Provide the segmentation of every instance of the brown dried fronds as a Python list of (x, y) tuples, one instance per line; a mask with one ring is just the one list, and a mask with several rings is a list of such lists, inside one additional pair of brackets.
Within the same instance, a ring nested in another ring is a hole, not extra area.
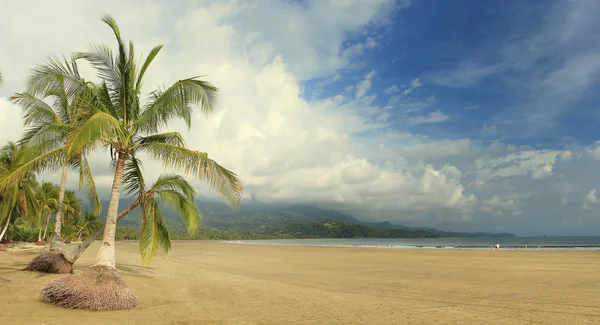
[(73, 265), (64, 257), (62, 253), (58, 252), (52, 252), (39, 255), (32, 260), (23, 271), (27, 271), (47, 273), (62, 274), (73, 273)]
[(137, 306), (137, 298), (133, 292), (129, 289), (115, 268), (104, 266), (94, 266), (87, 272), (69, 276), (53, 281), (41, 290), (42, 301), (47, 303), (66, 308), (93, 310), (97, 311), (104, 310), (125, 310), (133, 308)]

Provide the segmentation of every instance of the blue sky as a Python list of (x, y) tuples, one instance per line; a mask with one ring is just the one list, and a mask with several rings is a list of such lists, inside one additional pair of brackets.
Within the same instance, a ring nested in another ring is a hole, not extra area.
[[(20, 112), (7, 98), (22, 89), (29, 69), (49, 55), (83, 50), (91, 43), (115, 44), (111, 34), (98, 18), (106, 12), (118, 19), (124, 37), (134, 39), (138, 53), (146, 53), (157, 43), (166, 47), (147, 74), (145, 93), (183, 77), (202, 75), (221, 89), (219, 112), (209, 118), (195, 113), (193, 128), (186, 132), (183, 124), (175, 123), (169, 129), (181, 131), (190, 147), (207, 152), (214, 160), (236, 172), (244, 182), (246, 200), (313, 204), (337, 209), (367, 221), (389, 221), (412, 226), (428, 226), (457, 231), (507, 231), (525, 235), (588, 235), (600, 233), (600, 203), (597, 192), (600, 182), (600, 137), (597, 131), (600, 63), (600, 2), (593, 0), (553, 1), (401, 0), (209, 1), (168, 3), (157, 0), (110, 1), (0, 2), (0, 37), (3, 41), (0, 64), (6, 83), (0, 89), (0, 142), (17, 139), (23, 130)], [(99, 189), (107, 195), (112, 179), (107, 154), (100, 153), (90, 158)], [(143, 157), (148, 182), (159, 175), (163, 168), (149, 157)], [(200, 182), (195, 183), (202, 197), (220, 199)], [(81, 70), (88, 80), (96, 78), (90, 66), (81, 65)], [(24, 11), (35, 24), (18, 19)], [(77, 187), (77, 178), (70, 175), (69, 186)], [(57, 181), (55, 173), (42, 176)]]
[[(591, 20), (599, 5), (593, 1), (503, 1), (492, 4), (480, 1), (442, 1), (426, 0), (413, 2), (409, 7), (395, 13), (390, 17), (391, 23), (366, 29), (367, 35), (355, 35), (345, 44), (346, 48), (373, 38), (378, 42), (378, 47), (366, 48), (364, 57), (341, 78), (322, 89), (320, 85), (307, 84), (308, 93), (315, 92), (323, 97), (354, 84), (370, 71), (376, 71), (370, 92), (377, 95), (374, 102), (379, 106), (391, 105), (389, 121), (394, 128), (446, 138), (470, 137), (486, 141), (502, 140), (506, 143), (518, 145), (528, 144), (546, 148), (563, 148), (576, 143), (590, 143), (596, 140), (595, 126), (598, 120), (595, 70), (576, 85), (569, 85), (582, 72), (569, 70), (585, 69), (586, 60), (595, 60), (598, 48), (596, 24)], [(449, 117), (438, 123), (411, 125), (408, 121), (410, 116), (440, 112)], [(553, 94), (547, 99), (542, 98), (555, 87), (564, 87), (564, 98), (554, 101), (552, 96), (563, 97), (563, 94)], [(393, 102), (394, 96), (400, 96), (403, 101), (424, 106), (417, 111), (411, 111), (411, 105)], [(409, 88), (413, 80), (419, 80), (422, 86), (406, 95), (401, 94)], [(548, 80), (553, 77), (559, 78), (561, 73), (568, 73), (563, 80)], [(392, 95), (385, 91), (391, 87), (399, 88)], [(567, 85), (544, 85), (550, 82), (563, 82)], [(572, 26), (573, 21), (580, 21), (580, 26)], [(424, 104), (433, 98), (435, 102)]]

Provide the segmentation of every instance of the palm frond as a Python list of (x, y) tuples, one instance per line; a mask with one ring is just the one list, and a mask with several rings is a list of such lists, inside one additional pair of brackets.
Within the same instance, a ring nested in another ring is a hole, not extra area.
[(50, 57), (45, 64), (39, 65), (33, 69), (28, 79), (26, 88), (29, 93), (36, 97), (40, 96), (44, 97), (50, 95), (53, 91), (55, 94), (57, 89), (63, 89), (66, 97), (69, 97), (77, 92), (82, 83), (76, 63), (76, 57), (72, 57), (70, 61), (63, 57), (63, 61), (55, 57)]
[(138, 96), (141, 90), (143, 78), (147, 69), (154, 59), (156, 57), (163, 47), (163, 45), (160, 45), (153, 48), (148, 55), (145, 60), (139, 73), (138, 78), (136, 83), (135, 92)]
[(96, 188), (96, 186), (92, 171), (88, 161), (84, 154), (78, 159), (79, 175), (80, 175), (79, 182), (79, 188), (85, 190), (88, 201), (90, 204), (93, 212), (91, 213), (97, 214), (101, 213), (102, 209), (101, 203)]
[(136, 149), (147, 152), (156, 159), (161, 161), (164, 167), (172, 168), (183, 171), (185, 174), (197, 179), (201, 179), (210, 187), (222, 196), (230, 205), (235, 207), (239, 206), (243, 189), (242, 184), (236, 174), (228, 170), (209, 158), (207, 153), (195, 151), (189, 149), (162, 143), (148, 143), (140, 144)]
[(109, 142), (124, 138), (124, 132), (118, 120), (106, 112), (98, 111), (87, 120), (76, 130), (71, 134), (69, 135), (68, 148), (69, 155), (75, 155), (89, 147), (97, 144), (97, 142), (102, 141)]
[(156, 193), (167, 190), (177, 191), (185, 195), (186, 198), (193, 201), (197, 193), (191, 184), (186, 180), (182, 176), (174, 174), (161, 174), (158, 178), (153, 185), (149, 192)]
[(24, 125), (30, 125), (36, 123), (63, 123), (61, 117), (52, 109), (53, 108), (41, 99), (36, 97), (32, 94), (27, 92), (22, 93), (18, 93), (9, 98), (10, 100), (21, 107), (26, 112), (24, 118)]
[(31, 146), (36, 146), (45, 143), (51, 145), (50, 141), (53, 141), (54, 146), (63, 145), (66, 137), (73, 129), (72, 125), (52, 123), (38, 123), (28, 128), (26, 128), (19, 142), (21, 144)]
[(195, 77), (177, 81), (169, 88), (152, 92), (149, 99), (137, 121), (134, 122), (134, 129), (146, 133), (154, 133), (174, 119), (179, 118), (183, 119), (189, 128), (191, 124), (191, 114), (193, 110), (192, 105), (199, 105), (204, 114), (208, 114), (216, 110), (216, 106), (218, 89), (207, 81), (200, 80)]
[(164, 143), (180, 147), (185, 147), (185, 142), (183, 138), (180, 133), (176, 132), (167, 132), (169, 133), (156, 134), (143, 137), (139, 140), (139, 144), (154, 143)]
[(122, 187), (127, 194), (131, 196), (135, 195), (142, 196), (145, 190), (145, 184), (143, 175), (141, 171), (141, 161), (131, 154), (129, 158), (125, 163), (123, 180)]
[(139, 242), (139, 247), (142, 258), (142, 263), (146, 265), (153, 260), (159, 247), (162, 246), (166, 253), (168, 253), (172, 247), (171, 242), (170, 235), (160, 207), (158, 203), (155, 199), (150, 199), (144, 210), (145, 223), (140, 235)]
[(49, 150), (40, 150), (36, 147), (42, 147), (46, 144), (41, 144), (43, 145), (28, 147), (23, 151), (22, 157), (25, 157), (19, 162), (0, 175), (0, 192), (3, 192), (7, 187), (14, 186), (16, 182), (24, 178), (27, 173), (34, 173), (38, 174), (47, 170), (55, 170), (64, 163), (64, 147), (60, 147)]
[(160, 198), (160, 202), (167, 206), (181, 216), (185, 224), (189, 234), (195, 233), (201, 220), (202, 216), (200, 211), (193, 199), (190, 199), (180, 192), (173, 190), (161, 190), (156, 192)]
[(110, 95), (113, 102), (118, 93), (118, 88), (121, 81), (121, 77), (114, 62), (112, 50), (106, 45), (95, 44), (90, 46), (87, 52), (81, 52), (76, 54), (76, 59), (84, 59), (88, 61), (97, 72), (97, 76), (102, 79), (107, 86), (108, 92)]

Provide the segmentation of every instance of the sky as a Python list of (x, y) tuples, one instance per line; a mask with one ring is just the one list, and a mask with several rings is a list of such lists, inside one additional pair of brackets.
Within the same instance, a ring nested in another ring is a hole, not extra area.
[[(160, 43), (166, 46), (146, 75), (145, 93), (183, 78), (200, 75), (220, 88), (219, 111), (208, 117), (195, 113), (191, 130), (178, 121), (167, 129), (181, 131), (190, 148), (208, 152), (211, 158), (238, 174), (245, 186), (243, 203), (256, 201), (310, 204), (346, 212), (366, 221), (389, 221), (410, 226), (430, 226), (445, 230), (511, 232), (521, 235), (597, 235), (600, 231), (600, 134), (596, 127), (600, 121), (600, 20), (600, 0), (511, 0), (490, 2), (473, 0), (349, 0), (193, 1), (35, 1), (0, 0), (0, 67), (6, 83), (0, 87), (0, 143), (17, 140), (23, 131), (21, 110), (7, 99), (23, 89), (29, 70), (50, 56), (86, 50), (90, 44), (102, 43), (117, 46), (109, 29), (98, 18), (107, 12), (119, 22), (123, 37), (135, 41), (137, 54), (145, 53)], [(90, 157), (98, 187), (106, 200), (112, 180), (108, 152), (98, 152)], [(144, 172), (150, 181), (163, 172), (160, 164), (144, 157)], [(218, 198), (212, 191), (196, 182), (201, 197)], [(94, 70), (82, 63), (81, 70), (87, 79), (94, 80)], [(72, 173), (67, 184), (76, 189), (78, 179)], [(47, 174), (41, 178), (58, 181), (58, 174)]]

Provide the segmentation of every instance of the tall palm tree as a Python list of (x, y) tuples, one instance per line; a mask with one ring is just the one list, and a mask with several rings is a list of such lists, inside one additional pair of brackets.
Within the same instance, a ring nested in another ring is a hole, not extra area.
[[(35, 174), (31, 173), (24, 173), (20, 178), (11, 183), (12, 184), (1, 192), (2, 198), (2, 205), (0, 208), (0, 224), (6, 220), (5, 226), (0, 233), (0, 242), (6, 233), (15, 209), (18, 209), (21, 216), (26, 222), (28, 215), (28, 209), (32, 209), (37, 210), (37, 203), (36, 188), (39, 186), (36, 180)], [(20, 164), (23, 160), (25, 156), (23, 154), (24, 148), (13, 142), (9, 142), (0, 149), (0, 160), (1, 170), (5, 172), (14, 166)]]
[[(18, 93), (11, 97), (12, 101), (21, 106), (25, 113), (24, 124), (28, 128), (20, 142), (34, 146), (41, 146), (49, 144), (55, 146), (66, 144), (67, 135), (80, 125), (87, 117), (87, 112), (81, 102), (83, 96), (80, 91), (85, 82), (81, 77), (75, 60), (69, 61), (65, 59), (61, 61), (55, 58), (50, 58), (47, 63), (34, 68), (29, 78), (26, 92)], [(99, 213), (101, 208), (90, 166), (84, 154), (80, 152), (73, 152), (69, 154), (63, 150), (62, 155), (55, 163), (61, 164), (62, 170), (53, 238), (50, 249), (60, 249), (62, 239), (63, 213), (63, 205), (69, 166), (78, 167), (80, 178), (80, 188), (84, 187), (88, 194), (88, 199), (92, 205), (95, 213)]]
[[(121, 38), (119, 27), (113, 17), (105, 16), (101, 18), (112, 30), (118, 43), (118, 52), (115, 56), (108, 47), (100, 45), (91, 47), (90, 51), (78, 54), (78, 58), (89, 60), (103, 82), (99, 87), (82, 87), (91, 90), (88, 105), (95, 110), (81, 126), (69, 134), (68, 154), (93, 150), (99, 146), (110, 147), (115, 169), (102, 241), (94, 264), (87, 275), (81, 274), (65, 278), (51, 283), (42, 290), (44, 301), (66, 307), (93, 309), (121, 309), (135, 307), (137, 299), (120, 278), (115, 268), (115, 236), (119, 199), (126, 162), (135, 160), (138, 153), (147, 153), (162, 162), (164, 167), (179, 169), (192, 176), (203, 179), (215, 190), (227, 199), (231, 205), (238, 206), (243, 186), (235, 174), (208, 158), (207, 154), (186, 148), (181, 136), (178, 132), (158, 133), (161, 128), (176, 118), (183, 119), (190, 127), (193, 106), (198, 105), (205, 114), (214, 111), (218, 89), (209, 83), (194, 77), (177, 81), (170, 87), (153, 91), (145, 104), (140, 98), (143, 78), (148, 68), (163, 46), (154, 47), (140, 66), (136, 64), (133, 42), (127, 47)], [(90, 277), (95, 279), (99, 277), (114, 279), (113, 293), (103, 288), (89, 287), (90, 291), (85, 293), (94, 296), (94, 302), (87, 302), (81, 291), (75, 290), (84, 281), (88, 282)]]
[(102, 46), (92, 46), (91, 52), (81, 53), (77, 56), (87, 60), (98, 70), (98, 75), (102, 80), (102, 85), (97, 87), (93, 103), (96, 110), (71, 137), (69, 152), (79, 152), (98, 145), (110, 146), (115, 164), (115, 171), (102, 245), (98, 253), (96, 264), (115, 268), (114, 237), (119, 198), (125, 165), (127, 161), (135, 161), (137, 153), (144, 152), (163, 162), (163, 166), (180, 169), (197, 177), (202, 177), (217, 191), (226, 197), (231, 204), (238, 205), (241, 194), (242, 186), (236, 175), (209, 159), (207, 154), (187, 149), (180, 134), (176, 132), (158, 133), (160, 128), (176, 118), (182, 118), (189, 126), (191, 122), (192, 105), (198, 105), (205, 114), (215, 110), (217, 88), (207, 82), (193, 78), (178, 81), (170, 87), (152, 92), (148, 102), (143, 105), (140, 97), (143, 78), (148, 68), (163, 46), (153, 48), (139, 70), (135, 62), (134, 47), (131, 42), (128, 49), (121, 39), (119, 27), (112, 17), (105, 15), (102, 19), (113, 31), (118, 43), (118, 53), (114, 56), (109, 48)]

